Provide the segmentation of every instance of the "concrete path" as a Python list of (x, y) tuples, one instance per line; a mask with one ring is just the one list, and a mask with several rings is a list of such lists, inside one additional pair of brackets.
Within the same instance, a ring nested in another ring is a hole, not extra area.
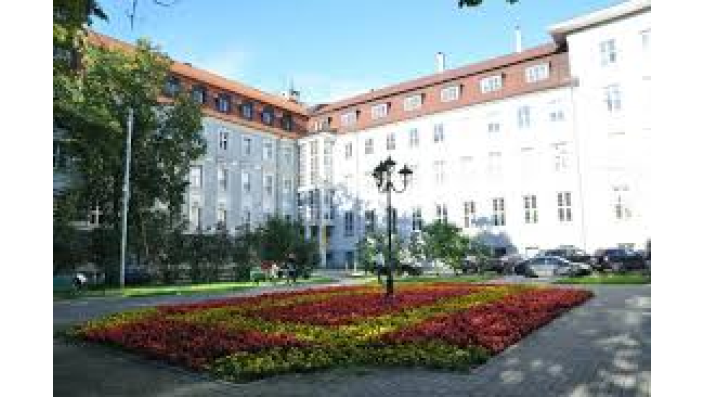
[[(650, 389), (650, 286), (641, 286), (598, 286), (590, 287), (596, 294), (595, 298), (539, 330), (479, 368), (468, 373), (437, 372), (419, 369), (389, 369), (383, 370), (367, 368), (343, 369), (316, 373), (285, 375), (241, 385), (226, 383), (98, 346), (80, 346), (54, 340), (54, 396), (313, 396), (471, 396), (496, 397), (597, 396), (649, 396)], [(84, 304), (86, 316), (80, 314), (80, 308), (54, 307), (54, 328), (83, 318), (125, 308), (127, 304), (148, 305), (179, 297), (159, 297), (138, 301), (127, 299), (120, 302), (92, 302)]]

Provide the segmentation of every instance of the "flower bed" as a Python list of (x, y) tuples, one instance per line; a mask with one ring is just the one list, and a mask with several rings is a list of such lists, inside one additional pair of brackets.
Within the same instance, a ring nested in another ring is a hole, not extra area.
[(453, 369), (464, 369), (482, 362), (591, 296), (588, 291), (509, 285), (486, 285), (459, 283), (411, 283), (399, 286), (393, 299), (387, 299), (382, 288), (375, 286), (329, 288), (216, 300), (195, 304), (164, 306), (121, 313), (83, 324), (76, 329), (76, 335), (86, 340), (113, 345), (153, 358), (199, 370), (207, 370), (221, 377), (233, 380), (248, 380), (281, 373), (309, 371), (349, 365), (414, 366)]

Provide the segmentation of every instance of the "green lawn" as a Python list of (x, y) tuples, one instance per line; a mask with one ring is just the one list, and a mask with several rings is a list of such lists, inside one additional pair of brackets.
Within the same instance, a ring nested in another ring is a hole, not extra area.
[(639, 273), (626, 273), (624, 274), (598, 274), (581, 277), (562, 278), (555, 281), (556, 284), (650, 284), (650, 276)]
[(437, 276), (433, 274), (418, 276), (395, 277), (395, 282), (425, 282), (423, 281), (432, 282), (479, 282), (491, 280), (497, 277), (497, 273), (482, 273), (484, 274), (460, 275), (456, 276), (452, 275), (445, 275)]
[[(267, 282), (253, 283), (255, 282), (224, 282), (200, 284), (161, 286), (150, 286), (128, 287), (121, 289), (116, 288), (83, 290), (79, 293), (54, 293), (54, 297), (61, 299), (88, 297), (100, 297), (104, 296), (117, 297), (138, 297), (162, 295), (171, 295), (227, 292), (240, 291), (260, 287), (266, 287), (274, 285), (285, 285), (285, 281), (279, 281), (275, 283)], [(335, 281), (334, 279), (326, 277), (312, 277), (307, 280), (301, 279), (296, 284), (313, 284), (326, 283)]]

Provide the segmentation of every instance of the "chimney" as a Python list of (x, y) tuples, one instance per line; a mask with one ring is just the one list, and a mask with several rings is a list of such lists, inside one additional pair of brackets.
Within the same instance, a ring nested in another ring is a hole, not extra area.
[(519, 25), (515, 25), (515, 52), (519, 53), (520, 52), (522, 51), (522, 33)]
[(445, 54), (442, 52), (437, 52), (436, 56), (437, 72), (437, 73), (441, 73), (445, 71)]

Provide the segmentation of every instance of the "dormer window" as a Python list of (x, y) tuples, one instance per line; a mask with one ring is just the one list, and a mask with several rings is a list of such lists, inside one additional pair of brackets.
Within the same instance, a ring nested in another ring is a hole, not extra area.
[(205, 87), (201, 86), (194, 86), (192, 90), (192, 97), (197, 103), (202, 104), (202, 105), (206, 103), (206, 96), (207, 92)]
[(547, 79), (549, 76), (549, 67), (548, 63), (544, 63), (536, 65), (525, 68), (525, 79), (527, 83), (532, 83)]
[(481, 93), (486, 93), (500, 90), (502, 87), (502, 75), (495, 75), (487, 77), (481, 79), (480, 83)]
[(261, 115), (261, 119), (263, 123), (268, 125), (272, 125), (274, 117), (274, 113), (272, 108), (268, 106), (266, 106), (263, 110)]
[(169, 76), (166, 81), (164, 92), (166, 96), (170, 97), (174, 97), (178, 94), (181, 89), (180, 81), (177, 77), (173, 76)]
[(347, 127), (351, 126), (355, 124), (357, 120), (357, 116), (356, 112), (348, 112), (341, 115), (341, 126), (346, 127)]
[(281, 122), (282, 128), (288, 131), (291, 131), (293, 126), (292, 115), (287, 113), (282, 116)]
[(455, 85), (451, 86), (445, 87), (441, 89), (440, 96), (441, 102), (449, 102), (454, 101), (459, 99), (460, 93), (460, 85)]
[(252, 119), (253, 111), (253, 106), (251, 102), (245, 102), (240, 106), (241, 116), (244, 118), (250, 120)]
[(389, 105), (388, 103), (384, 103), (380, 104), (377, 104), (371, 107), (371, 115), (372, 119), (377, 119), (386, 117), (388, 115)]
[(404, 111), (412, 111), (418, 109), (422, 106), (423, 99), (422, 94), (417, 94), (405, 98), (403, 103)]
[(230, 111), (231, 100), (229, 95), (225, 94), (219, 94), (215, 99), (216, 108), (219, 112), (224, 113), (229, 113)]

